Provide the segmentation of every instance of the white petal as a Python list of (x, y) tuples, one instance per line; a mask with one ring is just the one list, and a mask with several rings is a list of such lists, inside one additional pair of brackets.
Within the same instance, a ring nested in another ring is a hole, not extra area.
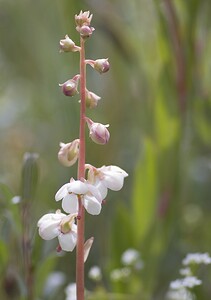
[(63, 185), (57, 192), (55, 196), (55, 200), (58, 201), (65, 197), (65, 196), (68, 192), (67, 188), (70, 184), (71, 183), (67, 183)]
[(100, 214), (101, 209), (101, 205), (100, 203), (95, 197), (91, 196), (85, 195), (83, 200), (83, 204), (88, 213), (93, 214), (91, 215), (96, 215)]
[(99, 201), (102, 202), (103, 199), (101, 193), (95, 185), (89, 184), (87, 183), (88, 188), (90, 193)]
[(95, 185), (97, 189), (100, 193), (101, 195), (101, 199), (104, 200), (106, 198), (108, 191), (107, 187), (104, 185), (102, 181), (100, 181), (95, 184)]
[(127, 177), (128, 175), (124, 170), (117, 166), (112, 165), (110, 166), (104, 166), (99, 169), (101, 172), (105, 173), (109, 172), (110, 174), (110, 172), (114, 174), (114, 173), (118, 173), (123, 175), (123, 177)]
[(50, 240), (56, 237), (60, 232), (60, 227), (59, 225), (61, 221), (61, 218), (57, 220), (49, 219), (49, 216), (45, 215), (38, 221), (39, 233), (39, 234), (42, 238), (46, 240)]
[(103, 181), (103, 182), (107, 188), (108, 188), (114, 191), (119, 191), (123, 186), (124, 180), (124, 176), (123, 178), (122, 174), (117, 174), (117, 172), (114, 176), (114, 174), (110, 175), (105, 175)]
[(69, 231), (71, 232), (65, 234), (61, 233), (58, 237), (59, 243), (61, 247), (64, 251), (73, 251), (74, 247), (75, 248), (77, 241), (77, 236), (76, 232), (73, 231)]
[(62, 207), (65, 212), (69, 213), (73, 213), (73, 214), (78, 212), (78, 197), (74, 194), (68, 194), (63, 198), (62, 203)]
[(75, 194), (85, 194), (88, 190), (87, 185), (83, 182), (79, 180), (78, 180), (71, 182), (69, 186), (68, 187), (68, 192), (71, 192)]

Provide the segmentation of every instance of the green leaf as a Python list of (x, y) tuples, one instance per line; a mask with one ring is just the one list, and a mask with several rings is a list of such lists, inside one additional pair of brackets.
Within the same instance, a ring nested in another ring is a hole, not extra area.
[(139, 161), (136, 168), (135, 175), (133, 195), (133, 216), (132, 214), (134, 228), (133, 229), (136, 239), (137, 244), (143, 239), (145, 235), (148, 231), (154, 218), (155, 210), (156, 206), (157, 184), (157, 154), (156, 147), (153, 142), (149, 139), (145, 139), (143, 152)]

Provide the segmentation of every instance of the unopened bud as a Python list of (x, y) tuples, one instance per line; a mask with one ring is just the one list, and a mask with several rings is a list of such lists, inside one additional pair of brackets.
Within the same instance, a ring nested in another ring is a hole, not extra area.
[(79, 139), (77, 139), (73, 141), (73, 142), (65, 144), (64, 143), (60, 143), (60, 146), (61, 148), (58, 153), (58, 158), (61, 164), (68, 167), (72, 166), (77, 160), (78, 159), (79, 151)]
[(89, 11), (85, 11), (85, 12), (80, 11), (79, 15), (75, 15), (75, 21), (77, 26), (82, 27), (84, 25), (85, 25), (89, 26), (91, 22), (93, 14), (91, 14), (91, 16)]
[(86, 64), (87, 64), (91, 65), (94, 69), (100, 73), (100, 74), (105, 73), (110, 70), (110, 65), (108, 59), (107, 57), (107, 59), (103, 59), (91, 60), (86, 60)]
[(97, 106), (98, 102), (101, 98), (102, 97), (100, 97), (94, 93), (90, 91), (89, 92), (86, 88), (86, 104), (87, 108), (95, 108)]
[(78, 86), (78, 81), (80, 77), (80, 75), (77, 75), (72, 78), (73, 79), (68, 80), (62, 84), (60, 84), (58, 85), (62, 87), (62, 93), (63, 91), (64, 95), (69, 96), (73, 96), (77, 94), (78, 92), (77, 88)]
[(65, 35), (65, 39), (61, 39), (60, 42), (60, 52), (73, 52), (80, 51), (81, 48), (75, 45), (75, 43), (70, 39), (68, 35)]
[(103, 145), (107, 143), (109, 141), (110, 135), (109, 131), (108, 131), (107, 127), (109, 127), (109, 125), (104, 125), (100, 123), (96, 123), (91, 120), (92, 119), (86, 118), (86, 121), (90, 131), (89, 137), (90, 135), (90, 137), (95, 143)]
[(92, 34), (92, 33), (95, 29), (92, 27), (85, 25), (81, 26), (82, 27), (78, 26), (77, 25), (76, 29), (80, 34), (81, 37), (85, 39), (85, 38), (89, 38)]

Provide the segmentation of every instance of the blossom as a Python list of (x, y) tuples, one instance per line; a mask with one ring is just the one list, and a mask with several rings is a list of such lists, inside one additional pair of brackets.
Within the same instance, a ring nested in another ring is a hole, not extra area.
[(115, 269), (111, 271), (110, 276), (110, 277), (112, 281), (117, 281), (115, 282), (120, 281), (126, 279), (131, 275), (131, 270), (129, 268), (125, 267), (120, 269)]
[(104, 58), (102, 59), (93, 60), (89, 59), (85, 60), (85, 63), (88, 64), (98, 72), (101, 73), (99, 74), (105, 73), (110, 70), (110, 65), (107, 57), (105, 60)]
[(102, 97), (100, 97), (94, 93), (86, 89), (86, 104), (87, 108), (95, 108), (97, 106), (98, 102), (101, 98)]
[(79, 180), (75, 180), (72, 178), (70, 182), (63, 185), (58, 191), (55, 196), (55, 200), (57, 201), (62, 200), (62, 207), (66, 213), (78, 213), (78, 200), (81, 199), (83, 205), (87, 211), (89, 213), (93, 215), (97, 215), (100, 213), (101, 209), (102, 198), (100, 193), (95, 186), (92, 185), (87, 182), (83, 182)]
[(193, 288), (195, 286), (201, 285), (202, 281), (196, 277), (194, 276), (190, 276), (186, 277), (182, 279), (178, 279), (174, 281), (173, 280), (170, 284), (170, 288), (172, 289), (189, 288)]
[(46, 214), (40, 218), (37, 225), (39, 229), (39, 235), (45, 240), (50, 240), (56, 237), (58, 237), (59, 243), (62, 250), (67, 251), (73, 251), (76, 245), (77, 239), (77, 225), (73, 223), (76, 216), (77, 215), (73, 214), (67, 215), (60, 212), (62, 211), (58, 210), (57, 209), (56, 213), (50, 213)]
[(105, 125), (104, 125), (100, 123), (93, 122), (92, 120), (86, 117), (86, 121), (90, 131), (89, 135), (90, 137), (95, 143), (103, 145), (107, 143), (109, 141), (110, 135), (109, 131), (108, 131), (107, 127), (109, 127), (109, 124)]
[(110, 166), (103, 166), (100, 168), (96, 168), (89, 164), (86, 164), (86, 168), (89, 169), (88, 174), (88, 181), (97, 187), (101, 194), (104, 200), (107, 194), (107, 189), (110, 189), (114, 191), (119, 191), (123, 186), (124, 182), (124, 178), (128, 176), (128, 175), (124, 170), (117, 166), (112, 165)]
[(71, 283), (66, 287), (65, 291), (66, 295), (66, 300), (77, 300), (76, 289), (76, 283)]
[(75, 43), (70, 39), (68, 35), (65, 35), (65, 38), (60, 40), (60, 52), (73, 52), (80, 51), (81, 47), (75, 45)]
[(102, 275), (101, 270), (98, 266), (92, 266), (94, 267), (90, 267), (92, 268), (90, 269), (88, 274), (89, 278), (96, 282), (101, 280), (102, 279)]
[(58, 158), (62, 165), (67, 166), (67, 167), (71, 166), (77, 161), (79, 154), (79, 145), (80, 141), (81, 140), (77, 139), (73, 141), (73, 142), (65, 144), (66, 143), (60, 143), (60, 147), (61, 147), (58, 153)]
[(91, 35), (94, 30), (94, 28), (92, 27), (90, 27), (90, 25), (92, 18), (93, 15), (91, 13), (91, 16), (89, 11), (83, 12), (82, 11), (78, 14), (80, 15), (75, 15), (76, 29), (80, 34), (82, 38), (87, 38)]
[(121, 260), (123, 264), (127, 266), (130, 265), (134, 265), (139, 262), (140, 263), (144, 264), (143, 263), (140, 259), (140, 253), (135, 249), (130, 248), (128, 249), (124, 252), (123, 253), (121, 257)]
[(62, 88), (62, 92), (63, 92), (65, 96), (69, 96), (71, 97), (77, 94), (78, 92), (77, 88), (78, 86), (78, 82), (80, 77), (79, 73), (78, 75), (76, 75), (71, 79), (68, 80), (62, 84), (60, 84), (58, 85)]
[(196, 264), (211, 264), (211, 258), (208, 253), (188, 253), (186, 257), (182, 260), (183, 265)]

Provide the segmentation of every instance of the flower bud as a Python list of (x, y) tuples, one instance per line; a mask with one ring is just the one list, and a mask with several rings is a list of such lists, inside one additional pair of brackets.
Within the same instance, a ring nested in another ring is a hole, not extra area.
[(77, 86), (78, 88), (78, 81), (80, 77), (80, 75), (77, 75), (72, 78), (73, 79), (68, 80), (62, 84), (60, 84), (58, 85), (62, 87), (62, 93), (63, 91), (64, 95), (69, 96), (73, 96), (78, 93)]
[(94, 69), (100, 73), (100, 74), (105, 73), (110, 69), (110, 65), (108, 61), (108, 57), (107, 59), (98, 59), (94, 61), (95, 60), (86, 60), (86, 64), (87, 64), (91, 65)]
[(94, 65), (94, 69), (100, 73), (100, 74), (105, 73), (109, 70), (110, 66), (109, 61), (108, 63), (108, 58), (106, 59), (99, 59), (95, 60)]
[(91, 16), (89, 11), (85, 11), (85, 12), (80, 11), (79, 15), (75, 15), (75, 21), (77, 26), (82, 27), (84, 25), (90, 26), (91, 21), (93, 16), (93, 14), (91, 14)]
[(79, 153), (79, 139), (77, 139), (73, 141), (73, 142), (65, 144), (64, 143), (60, 143), (60, 146), (61, 148), (58, 153), (58, 158), (61, 164), (62, 164), (65, 166), (69, 167), (71, 166), (77, 161)]
[(73, 52), (80, 51), (81, 48), (75, 45), (75, 43), (70, 39), (68, 35), (65, 35), (65, 39), (61, 39), (60, 42), (60, 52)]
[(81, 27), (77, 26), (76, 29), (80, 34), (81, 37), (85, 39), (85, 38), (89, 38), (92, 33), (95, 29), (92, 27), (86, 26), (88, 25), (84, 25)]
[(104, 125), (100, 123), (96, 123), (91, 120), (92, 119), (86, 118), (86, 121), (90, 131), (89, 137), (90, 135), (90, 137), (95, 143), (103, 145), (107, 143), (109, 141), (110, 135), (109, 130), (108, 132), (107, 127), (109, 127), (109, 125)]
[(95, 108), (97, 106), (98, 102), (101, 98), (102, 97), (100, 97), (94, 93), (90, 91), (89, 92), (86, 88), (86, 104), (87, 108)]

